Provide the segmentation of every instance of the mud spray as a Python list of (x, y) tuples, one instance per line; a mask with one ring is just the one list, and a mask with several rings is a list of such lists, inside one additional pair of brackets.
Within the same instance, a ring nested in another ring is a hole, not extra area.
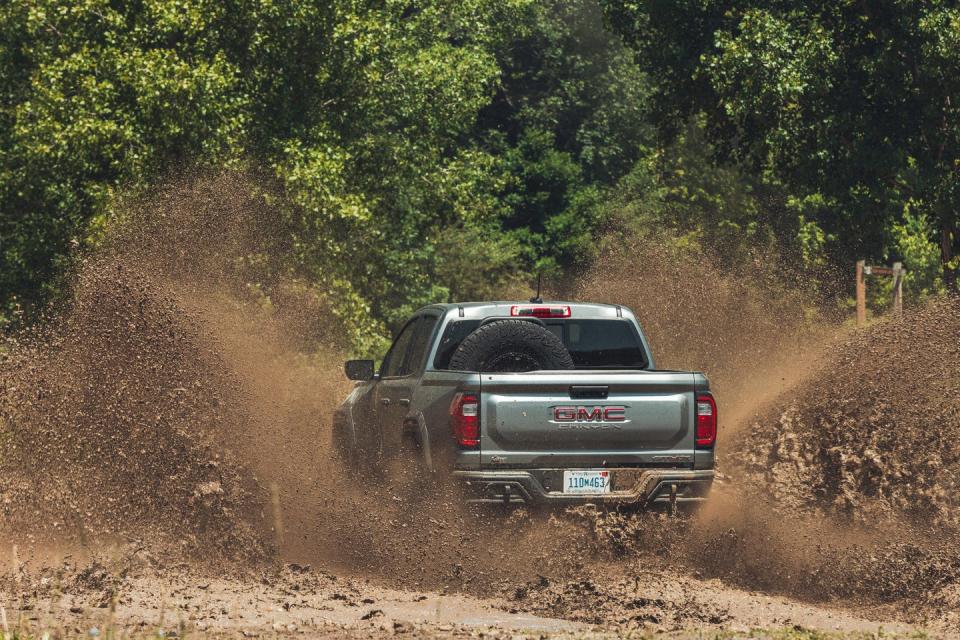
[[(563, 566), (573, 551), (562, 536), (549, 537), (523, 519), (480, 518), (443, 493), (419, 492), (405, 473), (389, 473), (378, 482), (349, 484), (331, 448), (331, 416), (351, 386), (342, 374), (343, 350), (328, 302), (286, 271), (280, 256), (289, 251), (281, 217), (255, 181), (233, 174), (178, 181), (158, 192), (130, 199), (120, 222), (94, 253), (79, 260), (70, 300), (48, 322), (7, 342), (1, 367), (0, 427), (4, 450), (0, 464), (3, 517), (0, 535), (21, 548), (59, 549), (84, 556), (111, 545), (121, 554), (135, 551), (159, 566), (187, 561), (199, 567), (259, 568), (279, 559), (311, 563), (344, 573), (412, 587), (494, 590), (504, 581), (535, 574), (534, 567)], [(517, 557), (516, 548), (536, 549)]]
[[(344, 346), (326, 300), (287, 272), (278, 258), (291, 250), (278, 213), (253, 180), (227, 174), (182, 181), (128, 203), (126, 221), (77, 267), (71, 300), (47, 322), (8, 341), (0, 357), (0, 538), (21, 548), (100, 552), (108, 546), (162, 567), (185, 561), (199, 571), (226, 564), (239, 573), (281, 561), (308, 563), (393, 586), (502, 594), (523, 610), (590, 621), (637, 621), (661, 605), (636, 603), (636, 576), (656, 582), (659, 570), (684, 573), (819, 602), (839, 599), (900, 607), (920, 617), (951, 606), (960, 570), (960, 555), (941, 542), (957, 535), (956, 477), (960, 477), (960, 392), (956, 375), (960, 306), (951, 300), (914, 312), (900, 325), (885, 323), (853, 335), (827, 320), (808, 317), (815, 301), (763, 274), (733, 275), (704, 258), (696, 262), (641, 239), (605, 256), (574, 287), (577, 298), (626, 304), (638, 312), (663, 367), (705, 369), (721, 402), (721, 480), (711, 505), (696, 517), (667, 520), (664, 516), (579, 509), (553, 514), (471, 512), (443, 492), (422, 492), (401, 472), (361, 486), (345, 483), (330, 446), (330, 418), (349, 388), (340, 371)], [(721, 611), (702, 607), (673, 613), (712, 623), (724, 619)]]

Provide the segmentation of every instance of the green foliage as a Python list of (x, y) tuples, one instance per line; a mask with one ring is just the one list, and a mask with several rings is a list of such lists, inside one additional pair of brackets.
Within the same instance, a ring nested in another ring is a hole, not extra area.
[(796, 236), (804, 266), (808, 268), (824, 267), (826, 263), (825, 250), (827, 236), (821, 227), (814, 221), (808, 220), (801, 213), (798, 217), (799, 228)]
[(907, 299), (921, 301), (931, 295), (942, 293), (943, 286), (939, 244), (932, 240), (936, 235), (936, 230), (925, 215), (912, 213), (908, 206), (903, 213), (902, 222), (893, 225), (893, 233), (898, 255), (902, 256), (904, 267), (908, 270), (904, 280), (904, 294)]
[(81, 3), (45, 0), (35, 3), (6, 3), (0, 10), (0, 73), (4, 88), (0, 104), (0, 237), (3, 247), (0, 287), (5, 305), (42, 302), (53, 291), (71, 245), (83, 244), (119, 189), (161, 177), (171, 164), (212, 165), (249, 158), (272, 167), (288, 199), (289, 220), (296, 223), (296, 264), (337, 297), (350, 311), (370, 306), (369, 316), (393, 320), (407, 301), (433, 299), (436, 293), (423, 268), (432, 257), (423, 240), (437, 225), (463, 222), (465, 210), (489, 184), (476, 170), (486, 159), (460, 147), (481, 108), (489, 101), (499, 70), (485, 46), (496, 20), (505, 20), (523, 3), (433, 2), (410, 12), (407, 4), (321, 3), (264, 0), (228, 2), (156, 0), (129, 5), (90, 0)]
[(533, 2), (504, 35), (504, 41), (496, 50), (503, 73), (499, 89), (490, 105), (482, 111), (480, 125), (486, 128), (486, 147), (504, 158), (506, 171), (514, 179), (502, 195), (509, 210), (505, 226), (518, 232), (536, 260), (536, 270), (556, 276), (561, 269), (582, 264), (594, 256), (593, 232), (603, 224), (595, 205), (603, 196), (603, 189), (625, 176), (653, 143), (653, 130), (648, 121), (646, 105), (649, 87), (645, 74), (633, 64), (628, 50), (604, 28), (599, 6), (593, 0)]
[[(172, 168), (267, 167), (280, 186), (279, 223), (293, 235), (288, 267), (334, 300), (360, 352), (376, 352), (386, 328), (395, 326), (415, 306), (450, 297), (482, 297), (521, 286), (535, 268), (555, 270), (585, 257), (581, 249), (599, 224), (594, 203), (639, 158), (650, 131), (644, 112), (646, 81), (617, 38), (603, 30), (600, 9), (590, 0), (545, 3), (432, 0), (423, 3), (283, 0), (155, 0), (125, 4), (99, 0), (43, 0), (0, 5), (0, 310), (24, 309), (28, 316), (57, 292), (73, 248), (94, 242), (111, 222), (118, 195), (164, 179)], [(454, 238), (469, 239), (468, 249), (451, 251)]]
[(603, 0), (610, 23), (636, 51), (639, 63), (658, 83), (653, 112), (661, 131), (674, 134), (684, 117), (704, 113), (719, 157), (738, 162), (777, 184), (782, 184), (795, 201), (817, 200), (820, 206), (804, 211), (802, 243), (818, 237), (810, 223), (823, 232), (824, 249), (834, 263), (851, 264), (856, 258), (879, 259), (900, 247), (895, 225), (901, 224), (905, 202), (927, 218), (946, 239), (942, 261), (957, 250), (960, 201), (960, 121), (956, 97), (960, 90), (960, 10), (951, 2), (902, 2), (887, 8), (856, 2), (815, 2), (802, 5), (761, 0), (739, 3), (717, 0), (694, 3), (644, 3)]
[(236, 94), (238, 76), (221, 53), (201, 57), (189, 40), (176, 49), (157, 46), (179, 28), (164, 19), (150, 24), (157, 6), (148, 3), (141, 15), (124, 15), (103, 1), (7, 3), (0, 7), (0, 220), (0, 288), (6, 308), (42, 299), (53, 291), (69, 246), (83, 241), (85, 224), (93, 212), (103, 209), (120, 179), (138, 179), (176, 157), (202, 155), (217, 159), (228, 148), (237, 144), (243, 127), (245, 100)]
[(582, 0), (453, 1), (157, 0), (138, 2), (39, 0), (0, 4), (0, 326), (32, 318), (60, 289), (76, 249), (92, 245), (112, 226), (124, 195), (154, 186), (168, 175), (227, 166), (265, 176), (277, 225), (288, 235), (284, 267), (292, 280), (330, 301), (358, 353), (378, 353), (388, 333), (416, 306), (440, 300), (523, 295), (538, 271), (556, 278), (593, 260), (602, 231), (617, 225), (667, 227), (680, 242), (712, 252), (718, 264), (735, 269), (776, 243), (791, 258), (820, 273), (858, 258), (904, 260), (910, 269), (908, 295), (921, 298), (951, 284), (956, 263), (960, 198), (960, 12), (950, 2), (906, 2), (884, 12), (861, 3), (817, 3), (795, 6), (764, 0), (748, 2), (649, 3)]
[(736, 268), (753, 260), (756, 253), (775, 243), (775, 228), (764, 220), (765, 208), (763, 200), (769, 197), (769, 190), (734, 165), (714, 163), (711, 159), (714, 150), (706, 138), (702, 120), (694, 119), (687, 123), (672, 144), (636, 163), (631, 173), (624, 177), (599, 206), (605, 213), (596, 214), (600, 219), (613, 218), (621, 225), (642, 231), (646, 229), (665, 229), (671, 232), (665, 236), (685, 247), (695, 248), (699, 252), (708, 251), (716, 264), (729, 268)]
[(440, 232), (432, 244), (436, 247), (436, 256), (433, 273), (437, 281), (448, 283), (441, 300), (459, 301), (472, 298), (487, 300), (529, 297), (529, 284), (526, 280), (526, 273), (517, 267), (524, 263), (523, 247), (517, 234), (502, 233), (498, 227), (485, 228), (465, 226), (466, 227), (448, 227)]
[(762, 246), (768, 242), (770, 230), (759, 223), (761, 208), (755, 183), (736, 167), (711, 162), (712, 148), (705, 137), (702, 122), (689, 123), (673, 145), (667, 148), (661, 157), (659, 166), (662, 204), (661, 217), (665, 223), (675, 228), (682, 234), (694, 233), (715, 250), (719, 263), (731, 266), (747, 259), (753, 247)]

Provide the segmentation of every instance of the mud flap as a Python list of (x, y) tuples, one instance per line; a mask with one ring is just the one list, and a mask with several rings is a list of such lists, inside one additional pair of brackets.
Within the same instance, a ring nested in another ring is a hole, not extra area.
[(427, 428), (425, 418), (419, 411), (416, 416), (416, 425), (418, 440), (420, 447), (421, 462), (426, 470), (431, 474), (435, 471), (431, 449), (430, 436)]

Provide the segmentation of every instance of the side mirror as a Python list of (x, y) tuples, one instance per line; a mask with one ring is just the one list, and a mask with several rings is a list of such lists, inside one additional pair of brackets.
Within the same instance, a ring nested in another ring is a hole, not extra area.
[(345, 364), (345, 371), (347, 378), (351, 380), (364, 381), (374, 379), (374, 360), (348, 360)]

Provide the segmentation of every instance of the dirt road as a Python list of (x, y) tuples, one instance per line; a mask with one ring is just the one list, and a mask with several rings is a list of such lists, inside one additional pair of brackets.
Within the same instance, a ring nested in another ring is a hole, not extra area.
[(178, 566), (156, 570), (129, 556), (119, 559), (87, 562), (77, 569), (70, 557), (58, 565), (35, 574), (24, 571), (6, 584), (3, 600), (9, 628), (33, 632), (56, 631), (89, 635), (91, 630), (117, 629), (131, 635), (229, 634), (247, 637), (286, 635), (313, 637), (377, 637), (409, 634), (413, 637), (459, 637), (463, 636), (516, 637), (618, 636), (628, 631), (693, 636), (708, 632), (744, 634), (756, 629), (905, 634), (916, 630), (907, 624), (886, 621), (875, 612), (838, 607), (811, 606), (778, 596), (733, 589), (716, 580), (703, 580), (662, 569), (592, 566), (589, 579), (555, 583), (542, 576), (529, 585), (519, 585), (499, 597), (478, 598), (456, 593), (401, 591), (359, 578), (345, 578), (308, 566), (292, 564), (231, 577), (217, 577)]

